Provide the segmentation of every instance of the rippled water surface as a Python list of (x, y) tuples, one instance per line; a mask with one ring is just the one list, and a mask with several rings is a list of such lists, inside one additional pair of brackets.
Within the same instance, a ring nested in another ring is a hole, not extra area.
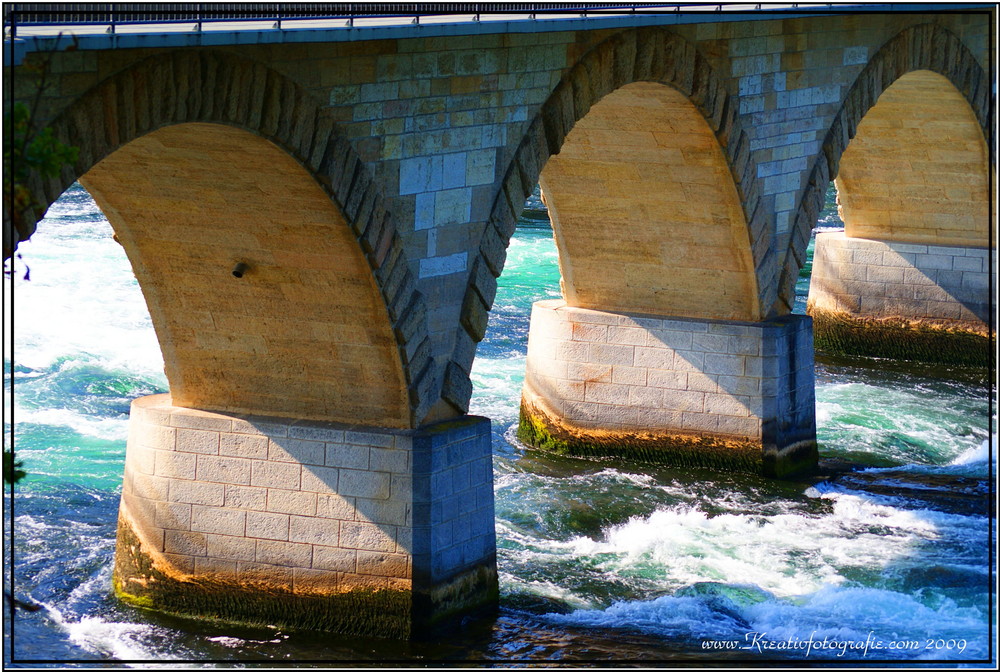
[[(5, 281), (5, 291), (15, 286), (16, 356), (5, 350), (5, 396), (6, 412), (14, 411), (17, 449), (31, 475), (4, 504), (13, 512), (15, 594), (43, 606), (37, 613), (19, 611), (5, 633), (7, 659), (72, 661), (254, 660), (287, 661), (575, 660), (704, 662), (780, 658), (848, 660), (980, 660), (989, 655), (990, 520), (985, 509), (991, 475), (987, 375), (976, 371), (927, 369), (911, 364), (817, 360), (817, 431), (823, 457), (862, 463), (869, 471), (824, 482), (777, 482), (745, 476), (556, 457), (525, 448), (514, 439), (531, 302), (559, 296), (556, 252), (541, 203), (533, 196), (510, 247), (486, 340), (480, 345), (473, 373), (473, 412), (492, 418), (501, 602), (498, 618), (476, 623), (440, 642), (407, 644), (265, 629), (244, 629), (160, 616), (121, 605), (110, 596), (110, 577), (130, 399), (165, 390), (161, 356), (141, 294), (108, 225), (82, 188), (74, 187), (55, 205), (23, 252), (32, 280)], [(798, 311), (803, 310), (809, 266), (800, 277)], [(832, 213), (820, 225), (839, 225)]]

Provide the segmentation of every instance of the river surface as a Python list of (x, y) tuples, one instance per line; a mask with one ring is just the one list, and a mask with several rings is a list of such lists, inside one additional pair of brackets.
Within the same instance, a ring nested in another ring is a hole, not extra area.
[[(249, 629), (160, 616), (119, 604), (111, 595), (111, 574), (130, 400), (166, 390), (162, 359), (141, 293), (107, 222), (86, 192), (77, 184), (50, 209), (3, 291), (15, 290), (16, 349), (13, 360), (4, 331), (5, 443), (11, 439), (11, 409), (17, 450), (29, 475), (5, 501), (6, 562), (13, 533), (15, 595), (42, 606), (37, 612), (17, 611), (12, 624), (5, 611), (4, 658), (10, 662), (122, 661), (145, 667), (172, 660), (221, 665), (226, 661), (313, 662), (364, 661), (505, 663), (575, 661), (695, 664), (721, 660), (731, 664), (768, 659), (839, 662), (985, 661), (994, 652), (992, 619), (991, 452), (990, 375), (983, 371), (866, 361), (816, 360), (817, 426), (822, 457), (859, 463), (867, 470), (826, 481), (776, 482), (747, 476), (555, 457), (526, 448), (514, 439), (532, 301), (559, 296), (557, 256), (543, 206), (534, 195), (512, 241), (486, 338), (479, 348), (473, 371), (472, 412), (492, 418), (500, 599), (499, 613), (436, 642), (401, 643), (263, 628)], [(799, 282), (797, 312), (804, 312), (808, 266)], [(828, 208), (820, 227), (842, 225)], [(10, 324), (10, 301), (5, 301), (5, 326)]]

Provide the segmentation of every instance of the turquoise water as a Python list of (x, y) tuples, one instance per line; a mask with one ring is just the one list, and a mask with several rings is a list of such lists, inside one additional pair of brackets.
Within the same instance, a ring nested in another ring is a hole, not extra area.
[[(158, 616), (120, 605), (110, 595), (110, 576), (130, 399), (165, 390), (162, 361), (145, 306), (122, 249), (111, 240), (111, 229), (82, 188), (74, 187), (53, 207), (34, 238), (21, 248), (32, 279), (5, 281), (5, 292), (15, 287), (16, 358), (6, 349), (4, 363), (5, 411), (14, 413), (16, 447), (30, 474), (12, 499), (16, 596), (43, 605), (37, 613), (18, 611), (4, 641), (17, 660), (102, 661), (211, 660), (330, 661), (654, 661), (695, 662), (781, 658), (842, 661), (980, 660), (989, 655), (990, 519), (983, 510), (991, 472), (987, 376), (980, 371), (817, 359), (817, 424), (822, 456), (859, 462), (869, 468), (851, 480), (785, 483), (736, 475), (554, 457), (525, 448), (513, 438), (523, 375), (530, 306), (536, 300), (559, 296), (557, 256), (541, 204), (535, 196), (511, 243), (488, 332), (474, 363), (472, 412), (492, 418), (501, 606), (498, 618), (477, 622), (445, 641), (407, 644), (265, 629), (242, 629)], [(808, 285), (808, 266), (798, 284), (800, 311)], [(835, 215), (825, 214), (820, 226), (838, 226)]]

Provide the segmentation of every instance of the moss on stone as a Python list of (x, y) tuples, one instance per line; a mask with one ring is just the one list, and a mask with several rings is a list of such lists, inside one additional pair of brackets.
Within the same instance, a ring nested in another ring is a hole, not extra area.
[(483, 564), (461, 573), (446, 582), (428, 589), (414, 591), (414, 634), (421, 636), (430, 634), (440, 628), (445, 627), (470, 614), (483, 614), (495, 611), (500, 600), (495, 558)]
[(330, 631), (347, 634), (403, 639), (410, 637), (413, 623), (411, 592), (387, 589), (360, 589), (328, 594), (302, 594), (260, 582), (239, 582), (216, 576), (171, 576), (156, 567), (142, 547), (138, 536), (124, 517), (120, 517), (113, 586), (117, 597), (130, 605), (174, 615), (252, 626), (272, 625), (285, 628)]
[(579, 433), (550, 421), (542, 412), (531, 409), (522, 401), (517, 435), (519, 440), (528, 445), (558, 454), (579, 457), (612, 457), (686, 468), (701, 468), (759, 474), (763, 472), (762, 448), (759, 443), (718, 437), (677, 434), (647, 434), (620, 432)]
[(977, 330), (959, 323), (937, 323), (890, 318), (871, 318), (839, 312), (811, 310), (814, 333), (814, 344), (817, 350), (839, 355), (873, 357), (981, 367), (990, 366), (991, 340), (985, 329)]

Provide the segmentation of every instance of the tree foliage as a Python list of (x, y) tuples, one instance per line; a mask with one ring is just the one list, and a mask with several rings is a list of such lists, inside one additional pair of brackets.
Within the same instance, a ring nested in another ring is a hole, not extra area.
[[(35, 90), (29, 102), (14, 100), (4, 111), (3, 158), (3, 197), (4, 259), (12, 257), (17, 241), (28, 239), (33, 231), (33, 224), (43, 214), (43, 208), (28, 186), (32, 179), (47, 179), (57, 177), (63, 166), (75, 163), (79, 152), (78, 148), (66, 145), (56, 138), (51, 127), (40, 125), (38, 119), (42, 97), (49, 85), (48, 76), (52, 59), (57, 50), (55, 46), (41, 55), (40, 60), (18, 66), (22, 76), (34, 76), (36, 80)], [(74, 36), (73, 41), (64, 51), (74, 51), (78, 46)], [(59, 45), (61, 33), (53, 44)]]

